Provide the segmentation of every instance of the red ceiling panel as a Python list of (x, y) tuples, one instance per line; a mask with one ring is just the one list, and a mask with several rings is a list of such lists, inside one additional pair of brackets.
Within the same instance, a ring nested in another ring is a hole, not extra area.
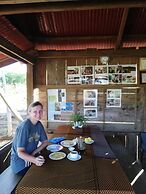
[(100, 9), (96, 10), (91, 10), (73, 11), (55, 12), (43, 13), (36, 17), (39, 17), (38, 21), (39, 23), (40, 32), (44, 35), (55, 37), (56, 36), (87, 36), (108, 35), (117, 35), (118, 33), (118, 29), (120, 25), (121, 20), (123, 11), (123, 9)]
[[(34, 50), (75, 50), (92, 48), (99, 49), (108, 49), (115, 48), (121, 24), (124, 11), (124, 8), (113, 8), (109, 9), (102, 9), (67, 11), (49, 12), (45, 12), (35, 13), (10, 15), (5, 17), (0, 15), (0, 35), (8, 40), (19, 48), (25, 51), (32, 48), (33, 46), (32, 42), (36, 43), (35, 44)], [(126, 21), (126, 24), (124, 30), (124, 34), (121, 34), (121, 40), (120, 45), (127, 48), (132, 47), (145, 47), (145, 40), (140, 41), (138, 38), (138, 35), (146, 35), (146, 8), (130, 8)], [(136, 35), (137, 38), (129, 39), (125, 39), (130, 35)]]
[(141, 47), (146, 47), (146, 41), (142, 40), (137, 40), (133, 41), (134, 40), (130, 41), (124, 41), (123, 44), (123, 48), (134, 48), (139, 49)]
[(1, 53), (0, 54), (0, 60), (6, 59), (7, 57), (7, 56)]
[(20, 32), (3, 16), (0, 16), (0, 35), (5, 38), (10, 42), (14, 44), (14, 45), (22, 50), (26, 51), (27, 50), (33, 47), (32, 43)]

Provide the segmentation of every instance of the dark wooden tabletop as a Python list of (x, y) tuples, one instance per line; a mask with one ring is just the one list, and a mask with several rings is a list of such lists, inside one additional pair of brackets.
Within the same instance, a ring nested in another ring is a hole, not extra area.
[[(66, 156), (63, 160), (54, 161), (49, 158), (50, 151), (45, 149), (42, 154), (43, 154), (46, 160), (45, 164), (41, 167), (34, 166), (33, 164), (19, 184), (16, 189), (16, 194), (53, 194), (57, 193), (62, 194), (109, 194), (135, 194), (129, 182), (118, 161), (106, 141), (102, 132), (96, 132), (96, 130), (88, 129), (88, 131), (77, 131), (77, 132), (68, 126), (63, 126), (56, 129), (53, 134), (48, 134), (49, 138), (64, 136), (65, 139), (72, 139), (81, 135), (84, 137), (88, 137), (89, 135), (94, 139), (94, 143), (91, 145), (86, 145), (85, 151), (81, 152), (81, 159), (77, 161), (69, 161)], [(63, 152), (67, 155), (69, 152), (68, 148), (63, 148)]]

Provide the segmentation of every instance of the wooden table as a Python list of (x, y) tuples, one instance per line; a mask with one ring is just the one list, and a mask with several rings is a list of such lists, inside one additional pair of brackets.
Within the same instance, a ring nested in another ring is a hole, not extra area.
[[(18, 194), (57, 194), (55, 193), (62, 194), (135, 194), (128, 180), (119, 163), (106, 141), (103, 134), (100, 132), (93, 131), (89, 129), (82, 132), (82, 136), (89, 137), (89, 131), (94, 138), (95, 142), (91, 145), (87, 145), (84, 153), (82, 153), (82, 158), (78, 161), (71, 161), (66, 158), (62, 159), (64, 160), (55, 161), (48, 158), (49, 151), (44, 150), (44, 155), (46, 162), (42, 167), (38, 167), (34, 165), (32, 165), (17, 187), (15, 193)], [(63, 136), (68, 139), (72, 139), (72, 138), (80, 135), (80, 133), (74, 131), (70, 128), (62, 125), (61, 129), (59, 128), (52, 134), (48, 136), (50, 137)], [(67, 154), (69, 153), (68, 148), (63, 148), (63, 151)], [(100, 154), (103, 147), (103, 155)]]

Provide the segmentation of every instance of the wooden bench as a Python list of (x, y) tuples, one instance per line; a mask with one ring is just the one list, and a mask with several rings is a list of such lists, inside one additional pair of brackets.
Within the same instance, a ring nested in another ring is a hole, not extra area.
[(11, 168), (10, 166), (4, 170), (0, 175), (0, 193), (5, 194), (13, 194), (16, 187), (20, 180), (21, 180), (22, 176), (14, 174), (14, 173)]

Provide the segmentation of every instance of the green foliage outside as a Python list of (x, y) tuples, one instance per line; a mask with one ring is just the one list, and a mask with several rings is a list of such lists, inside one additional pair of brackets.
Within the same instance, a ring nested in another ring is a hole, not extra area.
[[(11, 73), (9, 72), (5, 74), (5, 78), (6, 84), (11, 84), (12, 85), (19, 84), (23, 84), (27, 81), (26, 80), (25, 74), (21, 74), (19, 72), (19, 74), (11, 72), (13, 73)], [(0, 81), (3, 86), (3, 80), (4, 79), (0, 78)]]

